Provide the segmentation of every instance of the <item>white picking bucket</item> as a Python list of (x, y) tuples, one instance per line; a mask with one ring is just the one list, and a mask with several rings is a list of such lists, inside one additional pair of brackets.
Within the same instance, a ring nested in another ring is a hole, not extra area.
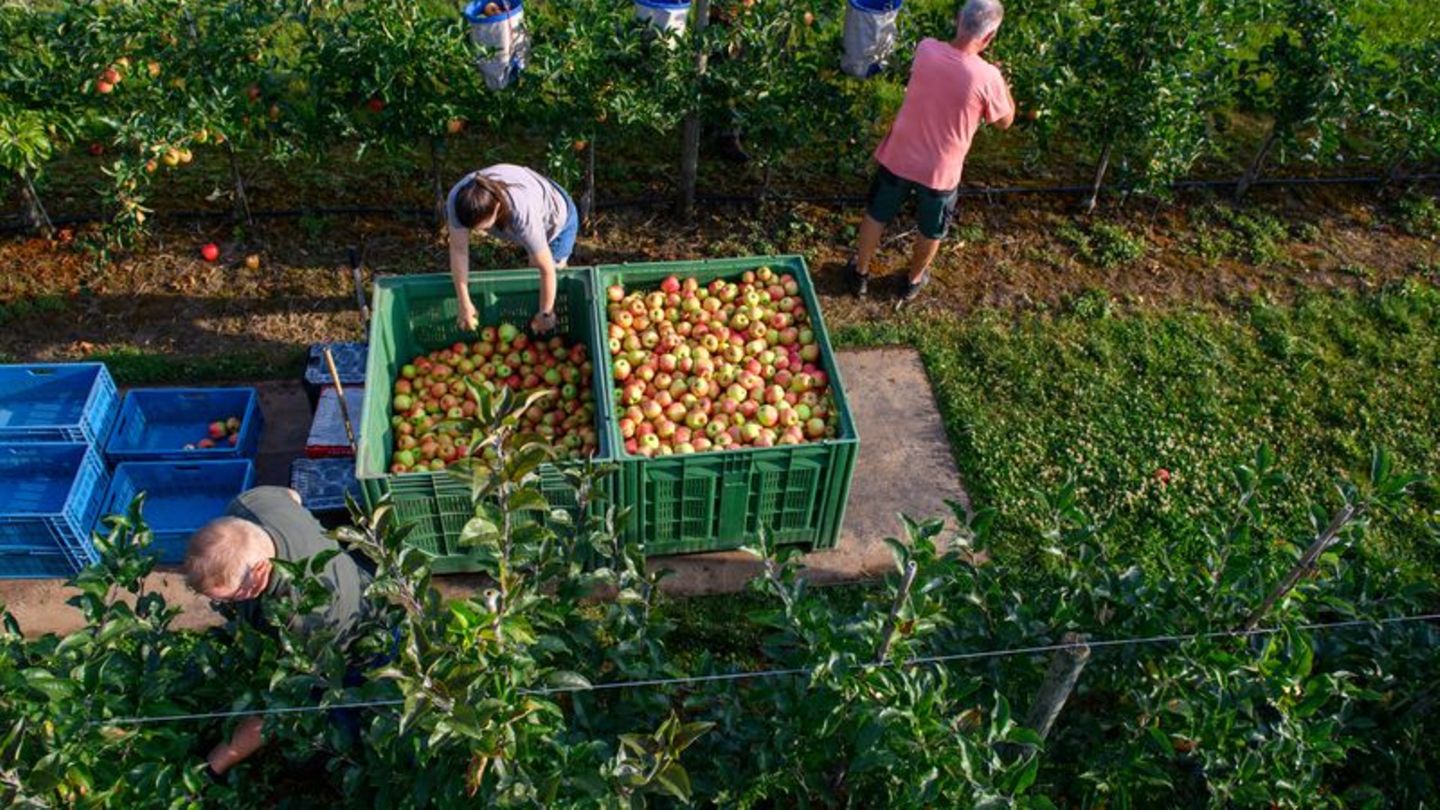
[(868, 78), (883, 70), (898, 41), (898, 17), (903, 0), (848, 0), (843, 31), (844, 50), (840, 66), (845, 73), (858, 78)]
[(525, 65), (529, 49), (529, 38), (524, 26), (523, 0), (474, 0), (463, 10), (464, 17), (471, 27), (471, 41), (482, 50), (476, 58), (476, 64), (487, 86), (492, 89), (501, 89), (511, 84)]
[(677, 40), (686, 30), (691, 4), (688, 0), (634, 0), (635, 17), (646, 22), (663, 36)]

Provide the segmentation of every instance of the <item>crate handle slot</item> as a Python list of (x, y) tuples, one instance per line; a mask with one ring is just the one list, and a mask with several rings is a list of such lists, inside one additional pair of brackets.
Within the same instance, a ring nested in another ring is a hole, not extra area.
[(59, 373), (60, 369), (52, 367), (44, 367), (42, 368), (28, 368), (26, 372), (32, 376), (40, 377), (41, 376), (52, 376)]
[(172, 467), (172, 471), (181, 472), (200, 472), (201, 468), (197, 465), (191, 464), (177, 464)]

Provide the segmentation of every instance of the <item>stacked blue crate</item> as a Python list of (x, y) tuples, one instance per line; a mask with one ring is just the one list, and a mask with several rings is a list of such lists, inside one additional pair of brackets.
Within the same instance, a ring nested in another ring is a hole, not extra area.
[(118, 391), (110, 374), (102, 363), (63, 363), (0, 365), (0, 494), (0, 578), (67, 577), (96, 560), (90, 534), (109, 480), (101, 452), (118, 415)]
[(69, 576), (98, 559), (89, 534), (99, 514), (102, 500), (108, 485), (108, 476), (100, 456), (93, 447), (82, 443), (31, 442), (0, 445), (0, 492), (4, 493), (0, 514), (0, 579)]

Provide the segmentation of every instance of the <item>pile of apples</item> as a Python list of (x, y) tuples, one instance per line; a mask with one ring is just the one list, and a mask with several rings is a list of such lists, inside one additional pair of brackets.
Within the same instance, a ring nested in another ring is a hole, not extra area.
[(227, 418), (214, 420), (208, 425), (207, 436), (202, 438), (195, 442), (184, 445), (184, 450), (208, 449), (227, 444), (231, 447), (237, 446), (241, 421), (239, 417), (232, 416)]
[(839, 421), (827, 373), (819, 367), (820, 350), (796, 279), (765, 267), (746, 272), (736, 281), (717, 279), (703, 286), (694, 278), (666, 277), (656, 290), (627, 292), (620, 284), (608, 287), (608, 349), (612, 359), (618, 424), (626, 453), (648, 457), (800, 444), (837, 436)]
[(560, 459), (585, 458), (598, 450), (594, 399), (589, 383), (593, 369), (584, 343), (568, 344), (564, 338), (532, 339), (510, 323), (481, 328), (480, 339), (472, 344), (460, 343), (420, 356), (402, 367), (394, 383), (392, 424), (394, 439), (391, 474), (438, 471), (470, 454), (469, 435), (447, 421), (472, 418), (477, 406), (466, 388), (465, 378), (493, 391), (508, 388), (522, 397), (541, 390), (551, 393), (526, 411), (522, 418), (529, 429), (551, 443)]

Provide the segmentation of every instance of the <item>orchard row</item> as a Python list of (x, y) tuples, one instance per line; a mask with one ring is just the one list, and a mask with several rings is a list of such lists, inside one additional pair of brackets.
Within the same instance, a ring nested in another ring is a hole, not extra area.
[[(895, 107), (913, 45), (925, 36), (949, 37), (956, 0), (914, 0), (900, 12), (900, 45), (884, 74), (861, 82), (838, 71), (845, 4), (810, 0), (716, 0), (708, 29), (692, 24), (681, 47), (666, 47), (647, 35), (628, 4), (606, 0), (529, 4), (524, 13), (533, 48), (517, 83), (491, 91), (477, 75), (466, 23), (450, 8), (387, 0), (294, 0), (216, 4), (185, 0), (140, 0), (132, 3), (7, 4), (0, 11), (8, 68), (0, 74), (0, 168), (17, 175), (31, 215), (41, 223), (46, 172), (56, 158), (79, 149), (101, 157), (107, 210), (120, 234), (144, 224), (152, 179), (210, 159), (232, 170), (237, 210), (245, 206), (239, 159), (320, 157), (336, 146), (443, 150), (446, 139), (468, 132), (540, 132), (549, 145), (549, 171), (568, 184), (580, 175), (578, 152), (597, 143), (674, 141), (678, 158), (680, 121), (689, 113), (737, 118), (760, 164), (767, 167), (806, 148), (834, 158), (836, 171), (860, 167)], [(1179, 0), (1169, 3), (1094, 4), (1088, 0), (1044, 0), (1012, 9), (991, 56), (1003, 63), (1021, 107), (1022, 137), (1055, 167), (1079, 165), (1099, 183), (1110, 176), (1157, 190), (1221, 148), (1223, 126), (1236, 111), (1257, 116), (1271, 127), (1230, 159), (1248, 164), (1252, 180), (1277, 153), (1403, 168), (1440, 157), (1440, 37), (1417, 27), (1379, 39), (1367, 33), (1356, 5), (1333, 0)], [(699, 46), (718, 56), (701, 73), (693, 56)]]

